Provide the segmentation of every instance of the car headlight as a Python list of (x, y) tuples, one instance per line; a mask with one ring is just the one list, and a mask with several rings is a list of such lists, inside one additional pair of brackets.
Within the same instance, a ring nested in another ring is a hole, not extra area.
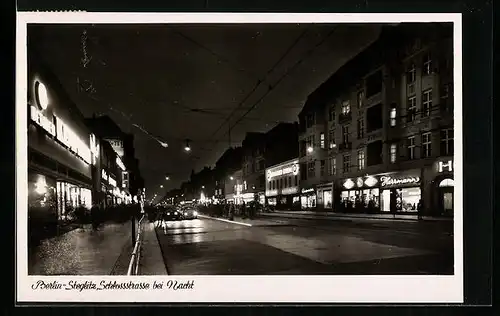
[(184, 215), (187, 216), (188, 215), (187, 212), (184, 212)]
[(194, 216), (197, 216), (198, 214), (197, 210), (196, 212), (195, 210), (193, 213)]
[(170, 215), (170, 213), (167, 213), (167, 215)]
[(177, 215), (179, 213), (175, 212), (174, 211), (174, 215)]

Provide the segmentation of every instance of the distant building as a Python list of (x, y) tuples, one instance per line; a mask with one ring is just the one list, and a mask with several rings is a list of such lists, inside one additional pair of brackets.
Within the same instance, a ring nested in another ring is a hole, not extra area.
[(278, 209), (291, 209), (300, 210), (301, 206), (300, 201), (301, 192), (300, 191), (300, 172), (299, 159), (295, 158), (266, 168), (266, 189), (265, 193), (266, 199), (266, 205), (274, 206)]
[(215, 164), (214, 172), (215, 190), (214, 195), (216, 199), (224, 199), (226, 194), (225, 191), (226, 182), (230, 181), (229, 180), (229, 176), (235, 172), (236, 170), (241, 169), (242, 163), (242, 147), (230, 147), (220, 157)]
[(453, 44), (451, 24), (404, 24), (384, 27), (378, 40), (343, 66), (315, 91), (309, 97), (299, 116), (300, 128), (299, 140), (300, 144), (301, 184), (303, 195), (303, 208), (332, 209), (336, 211), (359, 212), (389, 212), (416, 213), (419, 201), (423, 201), (423, 213), (453, 215)]
[(141, 191), (144, 187), (144, 181), (140, 173), (138, 159), (135, 157), (134, 138), (133, 134), (124, 133), (114, 121), (108, 116), (93, 116), (92, 118), (88, 118), (85, 120), (88, 127), (103, 141), (108, 142), (119, 157), (125, 167), (125, 170), (121, 170), (120, 174), (115, 175), (120, 178), (123, 186), (122, 189), (126, 189), (131, 195), (137, 197), (141, 195)]
[(228, 181), (225, 182), (225, 186), (224, 190), (225, 194), (225, 200), (229, 203), (238, 204), (242, 204), (244, 200), (246, 202), (242, 193), (243, 191), (243, 172), (241, 169), (232, 173), (229, 177)]

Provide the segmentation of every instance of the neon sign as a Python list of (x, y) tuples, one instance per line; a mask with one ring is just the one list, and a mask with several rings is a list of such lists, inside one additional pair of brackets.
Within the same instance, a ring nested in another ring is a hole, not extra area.
[(453, 170), (453, 161), (451, 160), (449, 160), (446, 162), (439, 161), (438, 164), (438, 170), (440, 173), (445, 171), (450, 172), (454, 171)]
[(87, 163), (91, 163), (91, 152), (89, 146), (83, 142), (73, 130), (59, 118), (56, 116), (54, 116), (55, 120), (55, 124), (51, 121), (38, 110), (35, 106), (30, 106), (30, 114), (31, 120), (41, 127), (51, 135), (56, 137), (59, 141), (67, 147), (74, 153), (81, 158)]
[(122, 161), (119, 157), (116, 157), (116, 162), (119, 167), (124, 171), (126, 170), (126, 168)]
[(288, 165), (277, 170), (268, 170), (267, 175), (268, 175), (268, 179), (270, 179), (274, 177), (279, 176), (290, 174), (297, 175), (299, 171), (299, 167), (298, 163), (293, 163), (292, 165)]
[(398, 178), (393, 178), (389, 176), (382, 176), (381, 178), (380, 176), (381, 185), (382, 187), (398, 185), (411, 184), (418, 184), (420, 181), (420, 177), (416, 176), (417, 177), (408, 176), (410, 177)]
[(355, 185), (355, 184), (351, 179), (347, 179), (344, 183), (344, 185), (343, 183), (344, 188), (348, 189), (348, 190), (353, 188)]
[(308, 188), (310, 189), (302, 189), (302, 191), (300, 191), (304, 194), (307, 193), (314, 192), (314, 189), (312, 188)]

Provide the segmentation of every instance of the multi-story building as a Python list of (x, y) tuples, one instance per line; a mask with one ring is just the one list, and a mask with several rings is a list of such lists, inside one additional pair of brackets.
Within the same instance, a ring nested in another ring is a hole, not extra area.
[(217, 161), (215, 165), (214, 172), (215, 189), (214, 196), (217, 200), (224, 199), (225, 195), (225, 188), (226, 182), (230, 181), (228, 177), (236, 171), (236, 170), (241, 169), (242, 163), (242, 147), (232, 147), (227, 149)]
[(225, 194), (225, 199), (227, 203), (242, 204), (246, 199), (243, 193), (243, 171), (240, 169), (230, 174), (228, 181), (225, 182), (225, 186), (224, 190)]
[(94, 141), (95, 137), (85, 125), (83, 115), (69, 97), (55, 75), (47, 68), (39, 58), (33, 54), (28, 54), (28, 82), (27, 86), (28, 128), (27, 132), (28, 140), (28, 208), (30, 220), (38, 218), (56, 221), (67, 219), (72, 210), (81, 207), (91, 208), (96, 189), (93, 179), (93, 174), (100, 168), (96, 163), (99, 145)]
[[(135, 151), (133, 143), (134, 139), (133, 135), (131, 134), (124, 133), (114, 121), (110, 117), (105, 115), (101, 116), (95, 116), (85, 119), (87, 125), (101, 140), (109, 143), (119, 158), (121, 163), (118, 163), (121, 169), (119, 176), (123, 180), (120, 189), (124, 189), (133, 196), (135, 200), (141, 196), (142, 188), (144, 188), (144, 181), (140, 175), (139, 162), (135, 155)], [(124, 183), (126, 187), (122, 187)]]
[(300, 170), (298, 157), (272, 166), (266, 169), (266, 205), (274, 206), (278, 209), (289, 209), (298, 210), (301, 208), (300, 201)]
[(378, 40), (343, 66), (315, 91), (309, 97), (299, 116), (300, 126), (300, 147), (301, 179), (304, 207), (332, 208), (336, 211), (381, 212), (417, 212), (419, 201), (425, 214), (453, 214), (453, 168), (452, 33), (451, 25), (441, 24), (402, 24), (384, 27)]
[(298, 153), (298, 123), (280, 123), (265, 133), (248, 133), (242, 144), (243, 150), (243, 194), (246, 201), (257, 201), (262, 204), (265, 204), (265, 195), (266, 185), (265, 170), (267, 166), (272, 166), (289, 160), (297, 157)]

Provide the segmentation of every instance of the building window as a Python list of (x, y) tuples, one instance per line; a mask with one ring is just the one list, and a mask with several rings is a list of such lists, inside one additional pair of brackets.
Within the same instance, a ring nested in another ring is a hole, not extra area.
[(348, 100), (342, 102), (342, 113), (343, 115), (347, 115), (349, 114), (351, 110), (350, 105), (350, 101)]
[(444, 129), (442, 130), (441, 131), (441, 155), (445, 156), (449, 155), (453, 155), (454, 151), (454, 130), (452, 129)]
[(359, 150), (358, 153), (358, 170), (363, 170), (365, 167), (365, 154), (363, 150)]
[(329, 133), (329, 148), (331, 149), (336, 147), (335, 136), (335, 132), (334, 130), (330, 130)]
[(416, 71), (415, 64), (412, 63), (409, 68), (408, 70), (407, 77), (407, 84), (413, 84), (416, 80)]
[(342, 126), (342, 135), (343, 143), (345, 144), (349, 142), (349, 124), (347, 124)]
[(334, 122), (335, 120), (335, 107), (333, 104), (331, 107), (330, 105), (329, 112), (329, 121)]
[(307, 175), (308, 173), (308, 178), (314, 178), (315, 176), (315, 162), (313, 161), (314, 162), (309, 162), (308, 165), (308, 170)]
[(325, 175), (325, 160), (321, 160), (320, 163), (320, 175), (323, 176)]
[(390, 149), (390, 162), (392, 163), (396, 163), (397, 157), (397, 144), (391, 144)]
[(306, 117), (306, 128), (309, 128), (313, 126), (314, 124), (314, 114), (308, 114)]
[(336, 158), (334, 157), (329, 157), (329, 175), (335, 175), (336, 173)]
[(325, 147), (325, 135), (324, 133), (320, 133), (320, 146), (323, 150)]
[(432, 61), (430, 52), (428, 52), (424, 55), (423, 66), (423, 75), (430, 75), (432, 72)]
[(360, 139), (364, 137), (364, 120), (361, 116), (361, 118), (359, 118), (357, 122), (358, 126), (357, 125), (358, 129), (358, 139)]
[(422, 97), (422, 116), (426, 117), (430, 116), (430, 114), (432, 106), (432, 89), (427, 89), (429, 90), (424, 91)]
[(350, 155), (344, 155), (343, 158), (343, 173), (348, 173), (350, 170)]
[(422, 155), (424, 158), (432, 156), (431, 155), (431, 133), (429, 132), (422, 134)]
[(412, 137), (408, 137), (407, 142), (408, 140), (408, 146), (407, 144), (408, 152), (408, 159), (412, 160), (415, 159), (415, 136), (410, 136)]
[(395, 127), (396, 125), (396, 121), (397, 111), (396, 107), (391, 107), (390, 112), (390, 125), (391, 127)]
[(407, 120), (408, 122), (412, 122), (415, 120), (416, 116), (416, 97), (414, 96), (409, 98), (408, 99), (408, 107)]
[(358, 108), (361, 108), (364, 104), (364, 91), (362, 90), (363, 91), (359, 91), (357, 95), (357, 104)]

